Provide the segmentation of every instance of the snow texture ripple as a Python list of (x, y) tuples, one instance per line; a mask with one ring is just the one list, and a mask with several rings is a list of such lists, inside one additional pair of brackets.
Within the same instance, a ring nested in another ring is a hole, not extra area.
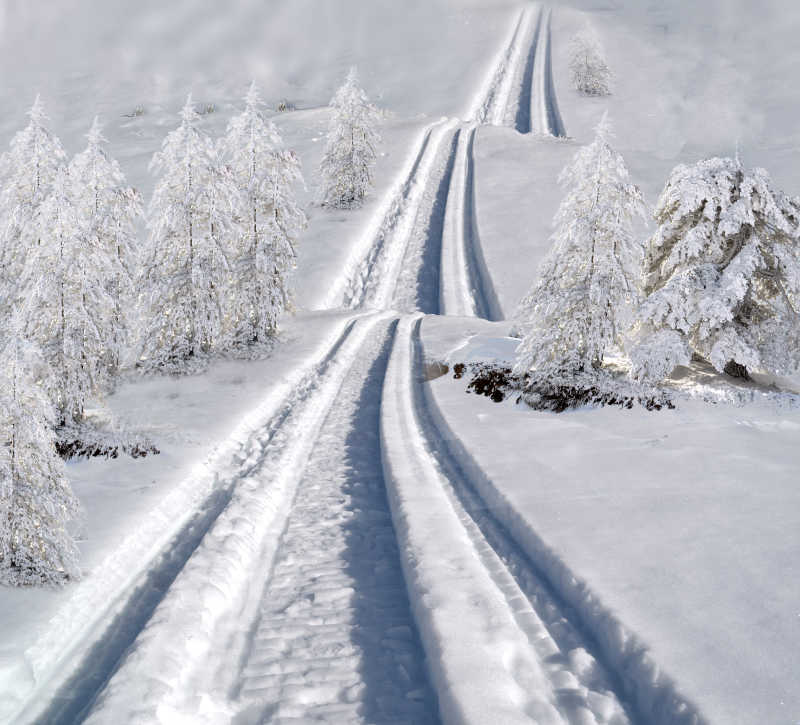
[[(592, 645), (570, 621), (571, 612), (559, 604), (518, 547), (471, 488), (458, 460), (449, 454), (447, 442), (439, 437), (418, 379), (422, 372), (419, 339), (420, 317), (406, 317), (400, 323), (385, 384), (381, 424), (384, 464), (393, 512), (403, 552), (403, 564), (415, 612), (439, 694), (442, 717), (448, 723), (483, 723), (493, 719), (508, 723), (590, 723), (622, 725), (630, 721), (615, 691), (615, 683), (591, 654)], [(491, 680), (487, 687), (477, 685)]]
[[(88, 721), (94, 723), (126, 722), (138, 719), (148, 722), (228, 722), (237, 716), (236, 693), (241, 689), (238, 662), (251, 652), (253, 625), (257, 620), (283, 531), (300, 483), (314, 478), (303, 474), (318, 445), (318, 438), (331, 410), (340, 410), (348, 400), (344, 380), (363, 381), (364, 371), (376, 358), (391, 323), (391, 317), (379, 314), (357, 322), (341, 345), (312, 393), (290, 406), (285, 419), (275, 430), (265, 429), (260, 445), (242, 465), (247, 476), (238, 482), (232, 497), (167, 591), (163, 599), (99, 699)], [(401, 702), (430, 701), (423, 682), (413, 679), (412, 686), (400, 693)], [(415, 654), (411, 644), (391, 648), (392, 633), (384, 630), (377, 644), (389, 650)], [(374, 534), (389, 557), (391, 549), (385, 538), (392, 533), (390, 527)], [(388, 596), (395, 598), (398, 580), (389, 577), (379, 582), (390, 587)], [(341, 455), (341, 448), (324, 448), (328, 461)], [(405, 667), (410, 674), (424, 669), (412, 662)], [(387, 609), (387, 630), (396, 626)], [(354, 438), (364, 433), (366, 442), (370, 431), (355, 431)], [(350, 661), (356, 671), (361, 671), (360, 663)], [(349, 464), (345, 457), (342, 470), (347, 472)], [(350, 412), (358, 402), (349, 399)], [(363, 366), (351, 373), (353, 363)], [(343, 601), (338, 599), (334, 606), (341, 609)], [(342, 525), (353, 517), (343, 515)], [(413, 630), (406, 640), (413, 643)], [(375, 701), (386, 699), (383, 692)]]
[(394, 327), (367, 340), (363, 353), (350, 370), (340, 392), (341, 403), (332, 408), (320, 432), (300, 484), (261, 605), (242, 678), (239, 699), (248, 705), (238, 723), (360, 722), (424, 724), (438, 722), (436, 701), (426, 679), (424, 658), (410, 610), (381, 468), (378, 430), (381, 389)]

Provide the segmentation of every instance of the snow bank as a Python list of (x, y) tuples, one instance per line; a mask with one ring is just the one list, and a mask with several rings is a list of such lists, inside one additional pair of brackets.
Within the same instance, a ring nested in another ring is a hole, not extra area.
[(413, 403), (417, 372), (414, 365), (412, 331), (420, 318), (407, 317), (400, 320), (384, 384), (381, 418), (381, 444), (385, 478), (410, 599), (438, 695), (442, 719), (449, 725), (460, 723), (477, 725), (496, 720), (508, 725), (536, 720), (555, 723), (561, 720), (551, 704), (552, 692), (538, 664), (525, 650), (526, 639), (508, 605), (479, 558), (446, 493), (444, 479), (420, 434)]
[[(800, 714), (800, 692), (794, 676), (798, 666), (796, 626), (800, 584), (791, 576), (800, 546), (800, 491), (800, 456), (796, 444), (800, 412), (757, 403), (742, 407), (680, 400), (677, 411), (654, 412), (609, 408), (552, 414), (465, 394), (466, 381), (443, 376), (424, 386), (433, 414), (491, 510), (506, 526), (564, 600), (572, 606), (599, 647), (606, 664), (624, 680), (628, 693), (647, 722), (692, 722), (693, 716), (720, 723), (793, 722)], [(422, 326), (427, 358), (456, 360), (481, 350), (485, 360), (506, 358), (508, 351), (507, 326), (427, 318)]]

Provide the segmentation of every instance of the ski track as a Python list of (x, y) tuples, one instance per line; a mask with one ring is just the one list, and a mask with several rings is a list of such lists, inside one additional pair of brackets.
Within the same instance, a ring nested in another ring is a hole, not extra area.
[[(623, 693), (631, 691), (579, 612), (562, 601), (559, 590), (498, 518), (470, 477), (476, 465), (450, 433), (422, 380), (421, 317), (380, 313), (355, 316), (321, 362), (293, 390), (278, 413), (252, 437), (235, 470), (175, 538), (68, 681), (57, 692), (35, 722), (81, 722), (102, 723), (133, 722), (259, 723), (438, 723), (521, 722), (624, 725), (633, 720)], [(533, 3), (520, 11), (466, 122), (443, 119), (426, 127), (398, 180), (364, 235), (348, 268), (328, 296), (352, 308), (503, 318), (483, 255), (477, 226), (474, 145), (480, 123), (514, 124), (518, 131), (565, 136), (551, 75), (550, 10)], [(421, 492), (447, 524), (440, 541), (425, 540), (409, 502)], [(475, 608), (463, 620), (447, 621), (446, 600), (485, 598), (486, 612)], [(475, 634), (497, 627), (511, 637), (513, 653), (491, 651)], [(463, 577), (458, 591), (440, 591), (436, 569), (452, 559)], [(493, 683), (482, 700), (472, 693), (479, 670)], [(672, 714), (695, 714), (673, 698)]]
[(536, 36), (530, 117), (531, 121), (531, 129), (533, 133), (562, 137), (566, 137), (566, 131), (559, 111), (552, 74), (551, 43), (551, 19), (552, 11), (548, 9), (540, 14)]
[(273, 723), (330, 721), (338, 723), (352, 722), (425, 724), (437, 722), (435, 699), (426, 680), (424, 657), (411, 614), (383, 480), (378, 432), (381, 389), (394, 327), (386, 335), (375, 337), (351, 369), (339, 395), (344, 402), (332, 409), (323, 425), (298, 490), (271, 575), (261, 601), (259, 617), (244, 667), (239, 700), (247, 705), (239, 722), (261, 722), (267, 715)]
[(445, 215), (442, 244), (442, 274), (440, 290), (440, 310), (442, 314), (479, 317), (490, 320), (503, 320), (503, 315), (482, 251), (477, 222), (474, 147), (477, 126), (468, 126), (459, 131), (456, 153), (448, 199), (449, 203)]
[[(402, 319), (393, 350), (392, 390), (385, 391), (387, 400), (383, 423), (384, 462), (395, 517), (406, 557), (404, 567), (438, 691), (448, 693), (441, 705), (446, 722), (482, 723), (485, 707), (505, 710), (507, 702), (470, 704), (470, 667), (480, 667), (480, 660), (487, 656), (481, 637), (487, 626), (479, 614), (453, 628), (439, 618), (453, 616), (422, 603), (438, 599), (436, 565), (428, 562), (449, 558), (458, 545), (448, 540), (447, 529), (459, 529), (453, 536), (469, 543), (471, 558), (447, 564), (458, 569), (472, 595), (486, 602), (492, 627), (506, 627), (518, 650), (492, 668), (499, 689), (513, 693), (515, 684), (526, 695), (517, 712), (504, 715), (511, 722), (527, 720), (526, 715), (541, 723), (590, 723), (622, 725), (631, 721), (617, 695), (619, 686), (590, 653), (596, 648), (572, 622), (572, 612), (559, 602), (527, 557), (490, 512), (465, 475), (459, 455), (454, 457), (431, 412), (433, 404), (420, 381), (423, 367), (419, 333), (421, 317)], [(443, 543), (430, 541), (422, 527), (415, 531), (422, 510), (435, 519)], [(462, 675), (467, 681), (463, 692), (459, 683)], [(465, 657), (461, 649), (474, 654)]]

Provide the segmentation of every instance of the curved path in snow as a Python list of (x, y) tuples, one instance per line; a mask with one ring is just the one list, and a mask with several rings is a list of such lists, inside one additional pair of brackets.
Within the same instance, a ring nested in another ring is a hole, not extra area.
[(483, 255), (477, 222), (474, 148), (477, 126), (464, 126), (458, 132), (456, 149), (443, 228), (440, 297), (440, 314), (478, 317), (490, 320), (503, 320), (503, 314)]
[(400, 322), (385, 383), (381, 422), (384, 463), (393, 513), (404, 554), (403, 563), (412, 602), (440, 700), (443, 719), (449, 723), (550, 723), (554, 724), (607, 723), (622, 725), (630, 721), (616, 693), (616, 684), (591, 653), (593, 646), (570, 621), (571, 613), (557, 601), (525, 555), (495, 519), (471, 485), (464, 469), (463, 451), (456, 455), (441, 432), (434, 405), (419, 382), (422, 366), (419, 332), (421, 317), (404, 317)]
[(542, 15), (538, 24), (534, 66), (533, 71), (530, 112), (531, 132), (561, 137), (566, 136), (566, 131), (559, 110), (552, 75), (551, 44), (551, 19), (552, 11), (548, 8)]
[(550, 11), (535, 3), (526, 5), (513, 22), (510, 35), (462, 121), (453, 119), (437, 121), (425, 128), (382, 207), (354, 251), (339, 285), (332, 290), (327, 301), (331, 307), (339, 304), (352, 309), (387, 309), (476, 316), (494, 320), (504, 317), (482, 252), (477, 222), (474, 150), (476, 130), (481, 124), (514, 125), (520, 131), (565, 136), (553, 86), (550, 55)]
[(582, 633), (580, 619), (551, 592), (535, 565), (488, 509), (465, 469), (466, 452), (457, 450), (421, 384), (420, 314), (399, 317), (399, 311), (497, 318), (502, 316), (482, 254), (476, 217), (474, 143), (480, 123), (517, 125), (518, 130), (564, 135), (550, 72), (550, 13), (530, 4), (518, 16), (465, 121), (443, 119), (424, 129), (393, 189), (359, 243), (329, 302), (355, 310), (351, 319), (263, 410), (240, 454), (135, 585), (121, 594), (94, 645), (68, 655), (81, 662), (68, 680), (53, 679), (51, 697), (30, 705), (22, 721), (71, 723), (180, 722), (246, 725), (266, 722), (395, 723), (552, 723), (625, 725), (629, 720), (612, 667), (604, 667), (593, 640)]

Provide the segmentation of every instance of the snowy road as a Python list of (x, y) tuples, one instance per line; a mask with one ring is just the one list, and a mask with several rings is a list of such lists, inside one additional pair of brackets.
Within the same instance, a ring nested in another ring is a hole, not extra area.
[(382, 722), (417, 723), (438, 722), (436, 700), (427, 682), (424, 658), (411, 615), (383, 481), (378, 424), (383, 377), (396, 324), (391, 317), (377, 316), (359, 321), (347, 337), (319, 389), (295, 407), (275, 434), (266, 439), (258, 460), (176, 580), (90, 714), (88, 723), (112, 723), (189, 716), (196, 722)]
[(54, 699), (35, 712), (37, 722), (170, 722), (215, 723), (311, 722), (450, 723), (522, 722), (622, 725), (630, 721), (614, 677), (593, 654), (598, 649), (498, 521), (487, 510), (467, 475), (469, 455), (453, 446), (424, 391), (419, 336), (420, 312), (498, 319), (503, 317), (482, 254), (475, 205), (475, 140), (481, 123), (515, 124), (519, 131), (564, 135), (550, 74), (550, 12), (530, 4), (515, 19), (510, 35), (465, 121), (442, 119), (424, 129), (394, 187), (365, 232), (329, 301), (355, 310), (352, 319), (312, 371), (289, 391), (279, 411), (264, 423), (204, 511), (171, 542), (176, 555), (120, 611), (112, 627)]
[(494, 720), (505, 723), (626, 723), (630, 722), (614, 690), (616, 684), (590, 653), (594, 647), (571, 621), (571, 612), (559, 603), (529, 560), (489, 512), (468, 480), (469, 454), (443, 435), (444, 426), (420, 383), (423, 365), (419, 341), (420, 317), (404, 317), (400, 323), (385, 384), (381, 423), (383, 452), (393, 512), (403, 546), (406, 577), (446, 722), (481, 723)]
[(350, 370), (339, 394), (340, 403), (329, 413), (312, 452), (291, 513), (272, 574), (263, 595), (242, 678), (239, 699), (258, 723), (267, 711), (275, 723), (293, 717), (308, 723), (316, 720), (427, 723), (437, 722), (435, 698), (427, 683), (423, 653), (416, 634), (404, 582), (381, 467), (379, 420), (382, 384), (396, 324), (378, 330)]
[(354, 249), (353, 257), (344, 275), (328, 296), (329, 306), (341, 305), (354, 309), (392, 309), (502, 319), (502, 313), (482, 252), (476, 214), (474, 146), (479, 124), (514, 125), (520, 132), (562, 136), (567, 135), (559, 112), (552, 79), (550, 41), (550, 11), (537, 3), (527, 5), (515, 20), (510, 36), (466, 113), (466, 120), (442, 119), (424, 128), (382, 209)]

